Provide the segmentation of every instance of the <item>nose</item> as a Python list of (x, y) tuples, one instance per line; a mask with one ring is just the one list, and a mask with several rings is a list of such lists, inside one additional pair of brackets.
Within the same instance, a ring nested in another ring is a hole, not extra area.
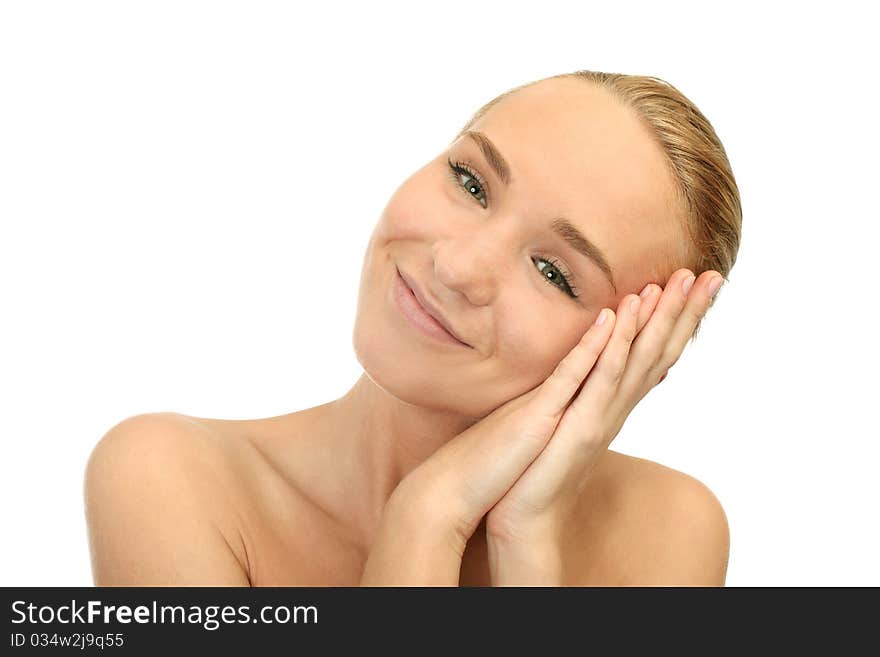
[(488, 305), (495, 296), (499, 279), (513, 261), (514, 248), (510, 239), (502, 233), (497, 223), (488, 220), (481, 225), (438, 240), (433, 245), (433, 260), (436, 279), (444, 285), (461, 293), (475, 306)]

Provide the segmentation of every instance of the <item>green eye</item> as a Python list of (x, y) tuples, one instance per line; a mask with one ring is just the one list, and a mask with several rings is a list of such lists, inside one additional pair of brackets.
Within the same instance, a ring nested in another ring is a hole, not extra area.
[[(571, 280), (571, 275), (567, 274), (562, 264), (552, 258), (548, 257), (537, 256), (532, 260), (537, 263), (547, 263), (542, 266), (539, 264), (539, 269), (543, 278), (556, 287), (568, 295), (573, 298), (578, 298), (577, 290)], [(557, 281), (562, 284), (557, 286)]]
[[(448, 163), (454, 183), (468, 196), (477, 199), (484, 208), (488, 206), (488, 187), (478, 173), (470, 168), (465, 163), (448, 161)], [(465, 183), (461, 182), (463, 178), (470, 181)]]
[[(452, 178), (457, 188), (469, 197), (477, 200), (484, 209), (488, 206), (488, 187), (479, 173), (463, 162), (454, 162), (448, 159), (448, 164)], [(562, 263), (552, 257), (538, 256), (532, 259), (536, 263), (545, 263), (539, 266), (540, 273), (547, 282), (572, 298), (577, 299), (579, 295), (577, 289), (573, 283), (571, 274), (567, 271)]]

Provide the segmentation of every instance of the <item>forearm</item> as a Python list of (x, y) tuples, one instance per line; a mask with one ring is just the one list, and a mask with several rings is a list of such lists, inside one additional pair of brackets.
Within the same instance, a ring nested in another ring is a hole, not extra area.
[(458, 586), (464, 545), (453, 530), (430, 516), (399, 504), (389, 504), (369, 554), (359, 586)]
[(560, 547), (557, 541), (545, 541), (529, 543), (515, 543), (509, 540), (489, 538), (487, 542), (491, 582), (493, 586), (542, 586), (555, 587), (562, 586), (562, 564)]

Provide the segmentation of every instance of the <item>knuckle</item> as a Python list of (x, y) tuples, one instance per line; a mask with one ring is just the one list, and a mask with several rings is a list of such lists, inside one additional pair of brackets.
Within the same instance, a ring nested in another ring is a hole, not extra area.
[(641, 363), (646, 363), (648, 367), (656, 366), (660, 359), (661, 355), (661, 350), (658, 346), (656, 337), (654, 332), (645, 332), (643, 331), (631, 345), (629, 358), (636, 360)]
[(651, 359), (651, 368), (655, 370), (660, 370), (665, 369), (665, 354), (663, 349), (653, 349), (653, 356)]
[(636, 320), (633, 324), (627, 335), (627, 342), (632, 343), (638, 335), (638, 324)]
[(694, 323), (700, 320), (705, 313), (705, 309), (702, 304), (693, 303), (695, 304), (688, 304), (683, 311), (682, 314), (688, 322)]
[(556, 367), (554, 373), (554, 377), (563, 382), (569, 383), (573, 383), (581, 378), (580, 373), (576, 371), (574, 364), (568, 358), (564, 358)]
[(615, 363), (610, 369), (608, 374), (608, 378), (612, 384), (616, 385), (620, 383), (622, 379), (625, 369), (625, 364)]
[(656, 371), (663, 372), (668, 370), (675, 362), (674, 355), (670, 353), (668, 349), (664, 349), (656, 360), (653, 369)]
[(583, 453), (589, 453), (594, 451), (601, 445), (602, 439), (601, 440), (602, 432), (593, 427), (591, 430), (584, 430), (579, 432), (578, 437), (574, 444), (576, 451)]

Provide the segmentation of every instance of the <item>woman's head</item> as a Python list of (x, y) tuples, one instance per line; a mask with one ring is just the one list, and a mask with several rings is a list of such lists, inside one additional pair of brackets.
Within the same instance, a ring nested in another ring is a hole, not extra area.
[[(479, 417), (541, 382), (574, 345), (604, 307), (615, 308), (625, 295), (639, 292), (649, 281), (664, 286), (670, 274), (685, 266), (698, 275), (709, 268), (727, 276), (734, 263), (740, 239), (741, 214), (737, 189), (724, 150), (707, 120), (678, 90), (655, 78), (578, 71), (533, 82), (508, 91), (480, 108), (445, 150), (402, 183), (389, 200), (371, 238), (363, 266), (354, 341), (359, 360), (372, 380), (407, 402)], [(393, 292), (398, 270), (411, 280), (471, 348), (439, 342), (415, 330), (394, 304)]]

